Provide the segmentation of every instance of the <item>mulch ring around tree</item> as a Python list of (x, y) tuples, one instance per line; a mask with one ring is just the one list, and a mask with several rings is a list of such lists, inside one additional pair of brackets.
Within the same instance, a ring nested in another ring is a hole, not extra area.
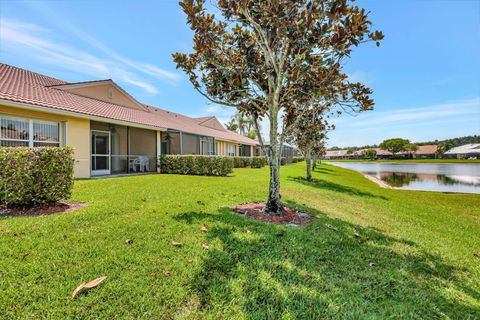
[(298, 212), (288, 207), (284, 207), (284, 211), (282, 215), (271, 215), (266, 212), (266, 203), (249, 203), (236, 206), (234, 211), (247, 217), (258, 220), (275, 224), (279, 224), (299, 226), (307, 224), (316, 218), (305, 212)]
[(32, 217), (46, 215), (61, 213), (69, 212), (77, 210), (86, 206), (86, 203), (78, 202), (55, 202), (57, 203), (45, 204), (39, 205), (31, 207), (10, 207), (0, 206), (0, 217)]

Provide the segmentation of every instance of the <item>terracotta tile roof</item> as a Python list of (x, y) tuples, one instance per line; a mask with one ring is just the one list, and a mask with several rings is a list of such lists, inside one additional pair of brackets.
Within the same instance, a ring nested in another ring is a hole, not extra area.
[(328, 150), (330, 151), (326, 151), (325, 156), (328, 157), (337, 157), (346, 156), (347, 154), (347, 150)]
[(192, 118), (198, 123), (202, 123), (215, 117), (213, 116), (208, 116), (204, 117), (202, 117)]
[(91, 116), (128, 122), (134, 124), (177, 130), (200, 135), (204, 135), (245, 144), (256, 145), (256, 141), (230, 131), (222, 131), (209, 128), (201, 125), (193, 118), (147, 105), (147, 111), (138, 110), (79, 95), (58, 89), (53, 86), (70, 84), (64, 81), (19, 68), (4, 64), (0, 64), (0, 99), (39, 106)]
[(418, 148), (416, 152), (414, 152), (418, 155), (423, 155), (421, 154), (428, 155), (434, 154), (437, 152), (438, 148), (438, 146), (436, 145), (425, 145), (421, 146), (418, 146)]

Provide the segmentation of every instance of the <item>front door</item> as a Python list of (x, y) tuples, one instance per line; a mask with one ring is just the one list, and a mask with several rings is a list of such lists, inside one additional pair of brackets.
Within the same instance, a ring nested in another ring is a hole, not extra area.
[(91, 152), (92, 156), (91, 158), (92, 164), (92, 175), (109, 175), (111, 171), (110, 170), (110, 131), (104, 131), (92, 130), (91, 133), (92, 148)]

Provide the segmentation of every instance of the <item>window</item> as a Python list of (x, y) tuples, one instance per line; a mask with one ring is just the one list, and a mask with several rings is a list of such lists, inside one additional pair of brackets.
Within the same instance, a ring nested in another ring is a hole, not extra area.
[(227, 151), (227, 155), (230, 156), (235, 156), (235, 145), (231, 144), (228, 144)]
[(59, 122), (44, 121), (4, 116), (0, 116), (0, 146), (7, 146), (11, 147), (22, 146), (60, 146), (60, 137)]
[(54, 122), (39, 121), (33, 120), (33, 146), (59, 146), (60, 139), (59, 138), (59, 124)]

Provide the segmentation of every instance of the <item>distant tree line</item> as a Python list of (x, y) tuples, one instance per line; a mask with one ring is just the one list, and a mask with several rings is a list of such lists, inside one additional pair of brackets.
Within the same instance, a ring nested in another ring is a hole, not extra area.
[[(480, 143), (480, 135), (471, 135), (467, 136), (442, 140), (438, 140), (423, 142), (419, 142), (413, 143), (418, 146), (429, 145), (437, 145), (445, 151), (452, 148), (467, 144), (473, 144)], [(381, 145), (367, 145), (358, 147), (354, 146), (347, 147), (345, 148), (341, 148), (336, 146), (326, 149), (332, 151), (347, 149), (351, 153), (361, 149), (371, 149), (381, 147)]]

